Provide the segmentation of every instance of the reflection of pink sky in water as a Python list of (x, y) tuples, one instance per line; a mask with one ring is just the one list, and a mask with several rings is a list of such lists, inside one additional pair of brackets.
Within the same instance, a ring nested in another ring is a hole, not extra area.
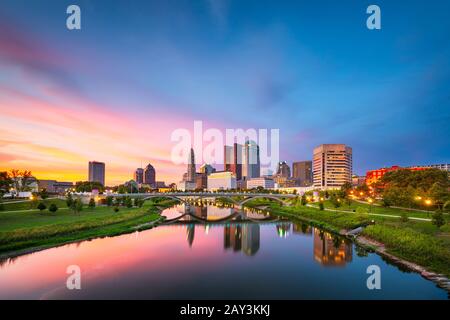
[[(394, 267), (389, 267), (376, 254), (364, 259), (353, 254), (352, 245), (339, 242), (339, 248), (334, 248), (335, 240), (325, 232), (322, 240), (321, 233), (307, 226), (278, 221), (274, 223), (216, 223), (204, 225), (191, 223), (158, 227), (153, 229), (115, 237), (81, 242), (50, 249), (19, 257), (0, 265), (0, 299), (88, 299), (109, 298), (114, 299), (135, 298), (139, 299), (234, 298), (328, 298), (371, 298), (365, 286), (358, 287), (361, 273), (365, 276), (367, 264), (377, 264), (383, 267), (384, 273), (390, 280), (383, 290), (383, 295), (394, 297), (403, 297), (415, 292), (418, 297), (444, 297), (441, 291), (417, 275), (403, 275)], [(66, 289), (67, 267), (75, 264), (81, 268), (81, 290), (70, 290)], [(178, 207), (166, 211), (179, 216)], [(218, 209), (213, 215), (229, 211), (229, 209)], [(334, 287), (323, 285), (328, 281), (334, 281)]]
[[(136, 233), (110, 238), (98, 239), (51, 249), (20, 257), (12, 262), (4, 264), (0, 270), (0, 298), (14, 297), (17, 293), (30, 292), (40, 292), (39, 298), (58, 287), (65, 288), (67, 276), (66, 270), (69, 265), (79, 265), (82, 271), (82, 279), (114, 278), (131, 270), (136, 273), (143, 272), (170, 272), (172, 268), (175, 274), (182, 260), (184, 268), (188, 268), (199, 260), (207, 259), (211, 252), (223, 246), (223, 232), (207, 233), (205, 228), (197, 227), (194, 242), (195, 250), (185, 250), (189, 246), (186, 240), (186, 227), (181, 226), (177, 227), (160, 227), (146, 232)], [(216, 258), (208, 261), (209, 265), (221, 263), (220, 254)]]
[(206, 205), (202, 207), (186, 205), (182, 204), (168, 209), (164, 210), (163, 215), (168, 219), (172, 219), (177, 218), (189, 212), (193, 215), (203, 218), (206, 218), (211, 221), (224, 218), (229, 216), (235, 212), (235, 209), (231, 208), (222, 208), (211, 205)]

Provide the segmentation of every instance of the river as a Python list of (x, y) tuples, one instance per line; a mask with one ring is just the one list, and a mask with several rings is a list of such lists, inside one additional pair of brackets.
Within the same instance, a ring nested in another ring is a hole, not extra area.
[[(368, 253), (346, 240), (308, 225), (274, 217), (261, 210), (237, 211), (231, 208), (219, 208), (211, 205), (203, 206), (179, 205), (161, 212), (167, 217), (167, 224), (145, 231), (69, 244), (5, 260), (0, 263), (0, 299), (271, 299), (448, 299), (448, 293), (415, 273), (408, 272), (385, 261), (375, 253)], [(380, 267), (380, 289), (369, 290), (367, 286), (367, 268), (372, 265)], [(79, 283), (82, 289), (67, 289), (68, 269), (80, 271)]]

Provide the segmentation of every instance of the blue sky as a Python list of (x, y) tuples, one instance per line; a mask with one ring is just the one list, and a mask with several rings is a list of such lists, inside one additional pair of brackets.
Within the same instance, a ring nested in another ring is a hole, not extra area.
[[(252, 1), (248, 0), (88, 1), (69, 1), (3, 0), (0, 6), (0, 45), (3, 41), (0, 53), (0, 84), (55, 103), (64, 104), (64, 99), (57, 99), (16, 74), (14, 66), (18, 66), (39, 82), (113, 111), (147, 119), (149, 126), (156, 122), (173, 130), (165, 118), (175, 115), (185, 120), (186, 126), (192, 125), (192, 119), (202, 120), (212, 126), (219, 124), (226, 128), (280, 128), (281, 158), (289, 162), (312, 158), (312, 149), (322, 143), (344, 143), (354, 148), (354, 172), (362, 174), (367, 170), (384, 166), (447, 163), (450, 159), (449, 137), (450, 129), (450, 2), (437, 0), (425, 1)], [(68, 31), (65, 27), (65, 10), (69, 4), (79, 4), (82, 12), (82, 31)], [(382, 30), (366, 29), (366, 7), (375, 3), (381, 8)], [(36, 58), (15, 54), (29, 48)], [(5, 44), (9, 39), (18, 44), (18, 52)]]

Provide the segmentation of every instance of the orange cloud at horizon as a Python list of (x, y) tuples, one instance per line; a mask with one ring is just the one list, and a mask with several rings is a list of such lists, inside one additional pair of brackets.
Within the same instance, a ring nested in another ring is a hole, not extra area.
[(112, 109), (96, 105), (67, 94), (55, 94), (49, 98), (42, 98), (24, 93), (4, 86), (0, 86), (0, 111), (2, 115), (0, 119), (0, 170), (21, 169), (31, 170), (38, 179), (51, 179), (61, 181), (79, 181), (88, 179), (88, 162), (93, 160), (106, 162), (106, 185), (113, 185), (132, 179), (134, 169), (150, 162), (156, 168), (156, 177), (158, 181), (175, 182), (180, 180), (184, 167), (173, 164), (170, 160), (170, 134), (172, 130), (183, 126), (183, 121), (171, 115), (153, 112), (142, 113), (137, 117), (130, 114), (117, 112)]

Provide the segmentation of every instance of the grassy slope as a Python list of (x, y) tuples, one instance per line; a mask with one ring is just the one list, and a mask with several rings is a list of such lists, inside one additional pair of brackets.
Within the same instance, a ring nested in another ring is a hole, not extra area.
[[(20, 250), (53, 246), (71, 241), (104, 236), (110, 236), (134, 231), (133, 227), (147, 223), (157, 221), (160, 217), (157, 208), (150, 203), (146, 203), (142, 208), (120, 208), (119, 212), (115, 213), (111, 207), (97, 207), (93, 209), (84, 208), (80, 213), (76, 214), (69, 210), (58, 210), (55, 214), (51, 213), (46, 210), (42, 212), (30, 212), (0, 213), (0, 253), (15, 251)], [(163, 207), (172, 205), (174, 201), (167, 201), (156, 204)]]
[[(64, 200), (58, 199), (46, 199), (44, 200), (27, 201), (15, 202), (5, 202), (3, 203), (4, 207), (3, 211), (22, 210), (26, 210), (35, 209), (40, 202), (42, 202), (48, 207), (51, 203), (55, 203), (59, 208), (63, 208), (67, 206)], [(1, 215), (2, 211), (0, 211)]]
[[(361, 203), (354, 201), (350, 204), (350, 206), (344, 203), (338, 208), (335, 208), (333, 204), (329, 201), (324, 201), (324, 205), (326, 208), (353, 212), (356, 208), (361, 207), (366, 209), (372, 213), (379, 214), (394, 215), (399, 216), (404, 212), (408, 217), (427, 218), (431, 218), (431, 214), (423, 212), (406, 210), (377, 206), (373, 205), (371, 206), (367, 204)], [(445, 216), (450, 220), (450, 216), (446, 214)]]
[[(447, 224), (439, 229), (430, 222), (424, 221), (416, 221), (410, 220), (406, 222), (402, 222), (397, 218), (370, 216), (357, 214), (353, 212), (343, 213), (328, 212), (302, 206), (288, 207), (281, 207), (275, 203), (263, 200), (255, 200), (247, 204), (253, 207), (263, 205), (269, 205), (273, 213), (309, 221), (318, 226), (337, 232), (341, 229), (351, 229), (368, 220), (374, 220), (376, 225), (371, 225), (364, 229), (363, 235), (376, 240), (384, 244), (387, 251), (399, 257), (423, 266), (430, 270), (450, 276), (450, 227), (448, 216), (447, 219)], [(376, 208), (386, 210), (375, 212), (385, 214), (400, 215), (403, 210), (388, 208)], [(406, 211), (408, 216), (416, 216), (417, 213)], [(340, 210), (346, 207), (342, 207), (337, 210)], [(355, 207), (359, 205), (355, 203)]]

